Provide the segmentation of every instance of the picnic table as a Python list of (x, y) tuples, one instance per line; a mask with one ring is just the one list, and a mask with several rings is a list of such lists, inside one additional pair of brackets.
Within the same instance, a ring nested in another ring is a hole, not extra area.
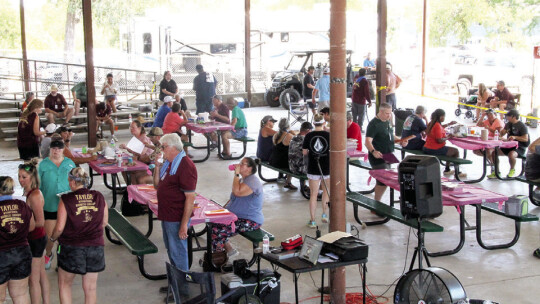
[[(456, 146), (464, 149), (464, 158), (466, 158), (467, 150), (478, 150), (482, 151), (483, 157), (483, 172), (480, 178), (473, 180), (467, 180), (466, 183), (476, 183), (481, 181), (485, 178), (487, 171), (488, 162), (487, 161), (487, 150), (490, 149), (509, 148), (513, 148), (517, 146), (519, 142), (515, 141), (493, 140), (492, 138), (487, 140), (483, 140), (478, 136), (469, 136), (465, 137), (453, 137), (448, 140)], [(505, 180), (498, 174), (498, 162), (496, 161), (494, 162), (496, 175), (500, 180)], [(456, 179), (460, 180), (459, 175), (456, 175)]]
[(192, 143), (192, 132), (203, 134), (206, 138), (207, 142), (206, 146), (197, 146), (193, 145), (192, 148), (197, 149), (206, 149), (207, 153), (205, 157), (201, 159), (193, 160), (194, 163), (203, 162), (209, 158), (211, 150), (210, 146), (212, 142), (208, 133), (217, 132), (218, 144), (217, 142), (218, 149), (218, 153), (221, 153), (221, 132), (224, 131), (233, 130), (234, 126), (220, 122), (214, 121), (212, 122), (207, 122), (202, 124), (198, 123), (190, 122), (186, 124), (186, 129), (188, 130), (188, 134), (189, 142)]
[[(148, 170), (148, 165), (142, 162), (133, 159), (133, 165), (128, 165), (128, 160), (129, 156), (127, 154), (123, 154), (122, 165), (118, 166), (117, 162), (109, 164), (107, 159), (101, 156), (97, 160), (89, 162), (89, 168), (90, 184), (89, 189), (93, 184), (93, 177), (97, 175), (102, 175), (105, 186), (112, 191), (112, 196), (113, 202), (110, 208), (115, 208), (117, 201), (117, 192), (125, 189), (120, 186), (120, 180), (117, 173), (126, 172), (130, 172), (144, 170)], [(73, 149), (73, 155), (77, 157), (90, 157), (92, 154), (83, 154), (80, 149)], [(112, 185), (109, 185), (107, 179), (107, 174), (111, 174)], [(125, 182), (129, 184), (129, 180)], [(129, 174), (127, 174), (128, 178), (129, 179)]]
[[(505, 195), (496, 193), (476, 186), (460, 183), (461, 191), (442, 190), (442, 202), (444, 206), (454, 206), (459, 214), (460, 238), (458, 246), (451, 250), (427, 253), (431, 256), (440, 256), (453, 254), (459, 252), (463, 246), (465, 241), (465, 206), (470, 205), (476, 207), (476, 211), (477, 219), (481, 217), (482, 203), (499, 203), (499, 206), (509, 198)], [(372, 177), (390, 187), (390, 192), (391, 204), (393, 206), (394, 190), (400, 191), (400, 184), (398, 178), (398, 173), (396, 170), (378, 169), (369, 172)], [(477, 221), (475, 229), (477, 230), (477, 241), (482, 244), (481, 235), (481, 221)], [(443, 177), (442, 181), (450, 181)]]
[[(212, 254), (211, 237), (211, 223), (215, 223), (228, 225), (232, 225), (234, 230), (234, 223), (238, 218), (234, 213), (230, 212), (223, 214), (218, 214), (208, 215), (207, 212), (224, 208), (220, 204), (201, 195), (197, 194), (190, 224), (190, 240), (188, 240), (188, 251), (190, 266), (192, 261), (193, 251), (206, 250), (208, 258)], [(145, 236), (149, 237), (153, 230), (153, 221), (157, 219), (158, 209), (157, 190), (151, 185), (131, 185), (127, 187), (128, 199), (131, 204), (134, 201), (141, 204), (147, 205), (151, 212), (148, 212), (148, 229)], [(207, 236), (207, 243), (205, 248), (198, 245), (197, 249), (193, 249), (192, 241), (194, 237), (204, 234), (206, 232)], [(193, 225), (205, 224), (206, 226), (204, 230), (196, 234)]]

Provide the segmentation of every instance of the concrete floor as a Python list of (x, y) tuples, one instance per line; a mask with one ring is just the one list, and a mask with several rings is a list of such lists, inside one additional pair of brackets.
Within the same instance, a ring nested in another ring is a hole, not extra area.
[[(474, 231), (466, 231), (466, 244), (459, 253), (445, 257), (431, 258), (431, 265), (448, 269), (460, 280), (470, 298), (489, 299), (501, 303), (539, 303), (540, 261), (531, 254), (540, 244), (539, 237), (540, 223), (523, 223), (521, 237), (518, 243), (509, 249), (488, 251), (481, 248), (476, 242)], [(370, 293), (381, 297), (379, 303), (391, 302), (396, 281), (408, 268), (416, 240), (414, 232), (394, 220), (382, 225), (369, 227), (360, 231), (359, 236), (370, 245), (367, 280)], [(139, 274), (136, 259), (124, 247), (114, 245), (106, 241), (105, 251), (107, 268), (98, 278), (98, 303), (163, 303), (163, 295), (158, 293), (159, 287), (166, 285), (165, 281), (149, 281)], [(264, 188), (265, 197), (264, 212), (266, 220), (263, 228), (275, 234), (278, 241), (296, 234), (315, 236), (315, 230), (306, 227), (309, 212), (308, 203), (298, 191), (287, 190), (275, 183), (265, 183)], [(199, 178), (197, 190), (202, 194), (219, 202), (226, 202), (229, 196), (233, 175), (226, 167), (234, 161), (221, 161), (214, 153), (208, 161), (197, 164)], [(445, 207), (443, 215), (432, 221), (444, 227), (445, 232), (426, 234), (426, 245), (429, 250), (437, 251), (456, 247), (459, 238), (458, 215), (454, 208)], [(513, 235), (513, 222), (490, 213), (484, 215), (485, 239), (496, 242), (510, 240)], [(319, 303), (317, 289), (320, 284), (320, 272), (301, 275), (299, 281), (300, 299), (309, 299), (302, 303)], [(151, 273), (163, 273), (167, 257), (162, 241), (160, 224), (150, 238), (159, 248), (159, 253), (146, 257), (147, 270)], [(260, 118), (270, 113), (277, 119), (288, 115), (284, 109), (263, 107), (246, 109), (249, 126), (249, 136), (257, 138)], [(507, 182), (484, 180), (479, 186), (507, 195), (528, 193), (526, 185), (518, 182)], [(2, 150), (1, 174), (16, 177), (18, 161), (12, 161), (18, 157), (16, 148)], [(291, 274), (281, 270), (281, 302), (294, 303), (294, 287)], [(358, 267), (351, 266), (346, 268), (347, 292), (361, 292), (361, 282)], [(435, 101), (401, 93), (398, 100), (400, 106), (412, 107), (419, 103), (427, 104), (429, 112), (435, 110)], [(251, 244), (242, 237), (236, 237), (231, 241), (241, 253), (240, 258), (251, 258)], [(351, 180), (355, 189), (366, 187), (367, 172), (353, 168)], [(51, 303), (58, 303), (57, 274), (53, 271), (48, 271), (51, 284)], [(73, 293), (74, 303), (83, 303), (81, 280), (77, 279), (74, 284)], [(104, 187), (101, 178), (95, 178), (95, 189), (102, 190), (107, 199), (111, 201), (111, 192)], [(128, 218), (136, 226), (144, 231), (146, 227), (146, 216)], [(436, 106), (445, 108), (448, 116), (452, 119), (455, 106), (449, 103), (437, 102)], [(481, 174), (479, 166), (474, 165), (463, 168), (472, 178)], [(346, 202), (348, 222), (358, 226), (354, 219), (351, 204)], [(474, 209), (469, 206), (466, 217), (471, 224), (475, 224)], [(121, 142), (127, 142), (130, 136), (125, 130), (118, 135)], [(250, 143), (247, 155), (255, 155), (256, 143)], [(367, 219), (374, 217), (367, 211), (361, 210), (360, 218)], [(530, 213), (540, 214), (540, 209), (529, 203)], [(75, 137), (74, 146), (82, 146), (85, 139)], [(319, 226), (324, 233), (329, 227), (318, 220)], [(533, 140), (539, 135), (537, 129), (531, 129)], [(216, 274), (217, 290), (219, 294), (220, 274)], [(503, 159), (503, 173), (507, 172), (507, 161)], [(202, 271), (195, 262), (191, 270)], [(234, 144), (233, 151), (240, 151), (240, 144)], [(196, 253), (195, 261), (202, 257), (202, 253)], [(472, 155), (476, 165), (481, 159)], [(270, 268), (269, 264), (263, 263), (262, 268)], [(386, 194), (382, 201), (387, 202), (389, 198)], [(369, 115), (373, 118), (373, 108)], [(195, 140), (203, 140), (199, 135)], [(277, 240), (272, 245), (280, 245)], [(266, 172), (267, 176), (274, 173)]]

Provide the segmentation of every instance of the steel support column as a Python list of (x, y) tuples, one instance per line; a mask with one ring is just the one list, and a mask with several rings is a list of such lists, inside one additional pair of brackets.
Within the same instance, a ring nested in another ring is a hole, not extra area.
[(376, 103), (376, 113), (378, 113), (380, 103), (386, 101), (386, 87), (387, 83), (386, 74), (386, 42), (387, 20), (387, 0), (378, 0), (378, 5), (377, 9), (378, 13), (378, 47), (377, 51), (378, 55), (376, 66), (376, 94), (377, 98)]
[(247, 98), (250, 103), (252, 95), (251, 86), (251, 47), (250, 36), (251, 32), (250, 21), (250, 0), (245, 0), (245, 41), (244, 45), (245, 55), (245, 89), (247, 93)]
[[(346, 111), (347, 70), (346, 67), (346, 0), (331, 0), (330, 33), (330, 93), (331, 97), (330, 108), (331, 116), (330, 123), (331, 127), (330, 132), (330, 174), (331, 178), (330, 187), (330, 231), (345, 231), (346, 221), (345, 197), (347, 180), (346, 175), (347, 158), (346, 149), (346, 134), (347, 130)], [(345, 291), (346, 279), (344, 266), (330, 270), (331, 302), (339, 304), (345, 303)]]
[(96, 107), (95, 103), (96, 97), (94, 74), (93, 49), (93, 37), (91, 0), (83, 0), (83, 22), (84, 40), (85, 56), (86, 76), (87, 98), (87, 114), (88, 136), (88, 146), (95, 147), (97, 142), (96, 138), (97, 132), (95, 132), (97, 126), (96, 117)]
[(29, 63), (28, 65), (27, 55), (26, 38), (25, 25), (24, 2), (24, 0), (20, 0), (20, 16), (21, 38), (22, 56), (23, 62), (22, 60), (23, 66), (22, 65), (23, 71), (23, 76), (24, 88), (25, 92), (29, 92), (31, 90), (30, 86)]

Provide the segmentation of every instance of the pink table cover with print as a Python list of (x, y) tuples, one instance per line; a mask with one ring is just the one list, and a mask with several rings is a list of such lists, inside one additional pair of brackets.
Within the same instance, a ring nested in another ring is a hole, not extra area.
[[(195, 205), (193, 211), (193, 215), (191, 218), (191, 225), (195, 225), (209, 222), (229, 225), (234, 223), (238, 219), (236, 215), (231, 212), (221, 215), (206, 215), (204, 211), (209, 211), (223, 209), (223, 207), (208, 199), (198, 194), (195, 199)], [(127, 187), (128, 195), (128, 199), (131, 203), (134, 200), (139, 203), (148, 205), (149, 209), (157, 216), (158, 212), (157, 190), (151, 185), (131, 185)]]
[(102, 164), (107, 160), (103, 158), (90, 162), (89, 165), (94, 171), (102, 175), (105, 174), (113, 174), (121, 172), (137, 171), (142, 170), (148, 170), (148, 165), (139, 161), (134, 160), (132, 161), (136, 164), (132, 166), (127, 165), (128, 162), (127, 157), (123, 157), (122, 164), (120, 167), (116, 164)]
[[(474, 204), (480, 204), (485, 202), (492, 203), (496, 202), (501, 203), (509, 199), (507, 196), (500, 194), (475, 186), (469, 184), (459, 183), (461, 189), (452, 191), (446, 190), (442, 190), (442, 195), (443, 205), (448, 206), (458, 206)], [(369, 171), (370, 175), (381, 182), (395, 190), (399, 191), (400, 187), (398, 179), (398, 172), (394, 170), (380, 169)], [(450, 181), (447, 179), (442, 177), (441, 181)], [(457, 181), (451, 181), (457, 183)]]
[(188, 123), (186, 124), (186, 128), (193, 131), (197, 133), (208, 133), (216, 131), (234, 130), (234, 126), (231, 125), (215, 121), (214, 122), (210, 122), (202, 124), (194, 123)]
[(469, 150), (481, 150), (498, 147), (503, 148), (512, 148), (518, 145), (518, 141), (513, 141), (493, 140), (491, 139), (487, 140), (483, 140), (479, 137), (473, 136), (468, 136), (463, 138), (455, 137), (450, 138), (449, 141), (453, 144), (461, 148)]

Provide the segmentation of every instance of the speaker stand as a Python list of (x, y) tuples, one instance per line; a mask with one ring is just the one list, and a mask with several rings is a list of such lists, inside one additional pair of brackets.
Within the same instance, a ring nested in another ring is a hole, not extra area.
[(418, 269), (423, 269), (423, 258), (424, 258), (428, 267), (431, 267), (431, 265), (428, 257), (427, 250), (425, 247), (424, 242), (424, 233), (422, 229), (421, 228), (422, 219), (418, 218), (417, 220), (418, 224), (417, 228), (418, 230), (418, 244), (416, 248), (415, 246), (415, 249), (411, 263), (409, 269), (409, 271), (413, 270), (416, 258), (418, 257)]

